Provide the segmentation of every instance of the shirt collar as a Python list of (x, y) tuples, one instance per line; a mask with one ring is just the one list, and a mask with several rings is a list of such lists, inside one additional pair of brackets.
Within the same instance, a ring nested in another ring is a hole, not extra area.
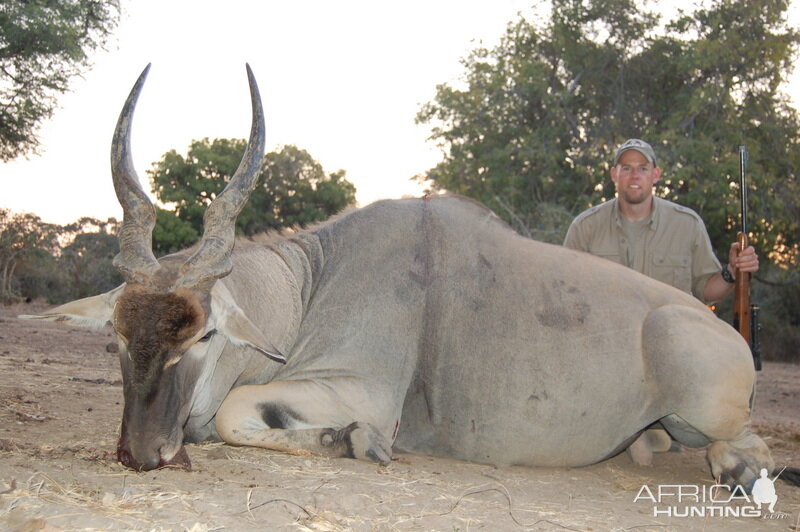
[[(653, 196), (653, 206), (650, 218), (649, 226), (650, 230), (655, 231), (657, 230), (661, 216), (662, 206), (661, 208), (662, 199), (656, 196)], [(618, 227), (621, 227), (622, 222), (619, 207), (618, 197), (613, 199), (613, 219)]]

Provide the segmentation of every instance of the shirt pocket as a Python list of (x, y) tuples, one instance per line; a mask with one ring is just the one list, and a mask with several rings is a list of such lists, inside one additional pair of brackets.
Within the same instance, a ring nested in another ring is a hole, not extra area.
[(690, 255), (666, 255), (654, 254), (652, 261), (652, 277), (658, 280), (691, 294), (692, 290), (691, 259)]

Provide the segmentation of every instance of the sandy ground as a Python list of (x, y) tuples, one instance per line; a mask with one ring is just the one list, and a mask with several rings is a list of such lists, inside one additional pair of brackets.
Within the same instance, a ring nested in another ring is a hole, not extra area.
[[(140, 474), (123, 468), (115, 460), (116, 438), (122, 410), (122, 391), (117, 356), (105, 349), (112, 340), (110, 331), (96, 332), (62, 325), (18, 320), (16, 314), (34, 312), (38, 309), (24, 305), (0, 308), (0, 529), (17, 531), (104, 530), (178, 531), (245, 530), (426, 530), (449, 531), (485, 530), (590, 531), (619, 530), (656, 531), (686, 530), (739, 531), (765, 530), (800, 531), (800, 489), (778, 481), (775, 519), (722, 516), (672, 517), (654, 514), (654, 510), (690, 511), (693, 501), (678, 505), (674, 497), (666, 497), (660, 506), (636, 497), (645, 484), (655, 494), (660, 484), (710, 487), (713, 483), (701, 449), (658, 455), (652, 467), (633, 466), (624, 454), (606, 462), (585, 468), (500, 468), (426, 456), (399, 454), (388, 468), (347, 459), (310, 458), (216, 444), (188, 446), (194, 471), (167, 469)], [(776, 464), (800, 466), (800, 366), (767, 362), (759, 380), (754, 425), (772, 449)], [(748, 501), (740, 499), (723, 506), (741, 511)]]

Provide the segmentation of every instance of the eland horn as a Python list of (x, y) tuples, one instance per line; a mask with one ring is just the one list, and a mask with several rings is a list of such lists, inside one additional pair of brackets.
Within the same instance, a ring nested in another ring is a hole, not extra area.
[(181, 275), (176, 284), (180, 286), (193, 286), (226, 276), (233, 269), (230, 257), (234, 245), (235, 235), (235, 221), (257, 184), (265, 149), (265, 130), (263, 109), (258, 88), (250, 66), (246, 65), (251, 95), (252, 113), (252, 122), (250, 136), (245, 153), (236, 171), (225, 188), (211, 203), (204, 214), (204, 233), (197, 251), (187, 259), (181, 269)]
[(134, 109), (150, 68), (149, 63), (137, 80), (126, 101), (117, 123), (113, 138), (111, 152), (111, 161), (112, 177), (116, 194), (123, 209), (123, 222), (118, 234), (120, 252), (114, 259), (113, 263), (128, 283), (145, 282), (160, 268), (152, 250), (152, 232), (156, 218), (155, 209), (146, 194), (142, 189), (132, 161), (130, 135)]

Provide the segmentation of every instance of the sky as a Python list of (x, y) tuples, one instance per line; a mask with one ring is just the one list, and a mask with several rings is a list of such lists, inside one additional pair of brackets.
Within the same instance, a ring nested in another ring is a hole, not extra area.
[(419, 194), (422, 187), (408, 179), (433, 167), (442, 155), (428, 139), (429, 129), (413, 122), (420, 105), (433, 99), (436, 85), (456, 80), (462, 71), (459, 60), (480, 43), (494, 45), (519, 11), (529, 11), (530, 0), (407, 0), (403, 2), (300, 0), (289, 1), (122, 0), (123, 16), (107, 50), (91, 56), (92, 68), (71, 84), (71, 91), (59, 97), (59, 110), (40, 128), (41, 154), (0, 165), (0, 205), (16, 212), (34, 212), (47, 222), (65, 224), (87, 215), (102, 219), (122, 216), (110, 179), (109, 152), (113, 130), (124, 100), (144, 66), (153, 63), (137, 107), (132, 129), (132, 152), (139, 177), (149, 194), (146, 171), (170, 149), (184, 154), (194, 138), (248, 138), (251, 118), (245, 63), (250, 63), (258, 82), (266, 116), (268, 152), (290, 143), (308, 151), (329, 173), (343, 168), (357, 188), (357, 201), (363, 205), (380, 198)]
[(34, 212), (47, 222), (65, 224), (86, 216), (102, 219), (122, 216), (110, 179), (109, 152), (114, 126), (127, 94), (144, 66), (153, 63), (134, 116), (132, 140), (133, 159), (144, 189), (149, 192), (146, 171), (170, 149), (185, 154), (192, 140), (204, 138), (248, 138), (251, 117), (245, 63), (250, 63), (258, 82), (266, 116), (267, 152), (291, 144), (308, 151), (328, 173), (342, 169), (357, 188), (357, 201), (361, 206), (378, 199), (421, 194), (422, 187), (409, 179), (433, 167), (443, 157), (429, 137), (429, 128), (413, 121), (421, 105), (433, 99), (437, 84), (456, 82), (463, 71), (460, 60), (478, 45), (494, 46), (519, 13), (533, 17), (532, 0), (406, 0), (402, 2), (380, 2), (372, 0), (215, 1), (209, 0), (122, 0), (123, 15), (107, 49), (91, 56), (92, 68), (71, 83), (71, 91), (59, 97), (59, 108), (40, 130), (41, 153), (0, 165), (0, 206), (19, 212)]

